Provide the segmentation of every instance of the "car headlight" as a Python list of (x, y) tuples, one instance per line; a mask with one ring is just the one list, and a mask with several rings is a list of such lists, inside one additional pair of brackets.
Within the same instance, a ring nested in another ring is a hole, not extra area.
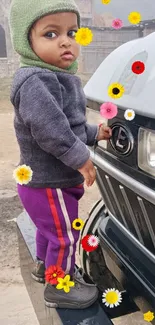
[(138, 164), (139, 168), (140, 168), (153, 176), (155, 176), (155, 131), (143, 128), (141, 128), (139, 129), (138, 140)]

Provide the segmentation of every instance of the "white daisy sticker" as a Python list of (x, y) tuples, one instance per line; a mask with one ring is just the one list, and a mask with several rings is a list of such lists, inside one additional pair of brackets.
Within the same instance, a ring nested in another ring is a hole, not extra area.
[(108, 289), (103, 293), (102, 297), (103, 297), (102, 301), (107, 307), (112, 308), (119, 306), (122, 301), (122, 297), (121, 292), (120, 292), (114, 288), (112, 289)]
[(99, 243), (99, 238), (97, 236), (93, 235), (91, 235), (88, 239), (88, 244), (93, 247), (97, 247)]
[(134, 110), (130, 109), (127, 109), (124, 114), (125, 119), (130, 121), (134, 119), (135, 118), (135, 114)]

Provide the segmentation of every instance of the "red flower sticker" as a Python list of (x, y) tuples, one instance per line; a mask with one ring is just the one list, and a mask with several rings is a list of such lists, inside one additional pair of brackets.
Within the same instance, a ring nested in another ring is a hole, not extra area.
[(61, 267), (54, 265), (50, 266), (47, 270), (46, 268), (45, 274), (45, 278), (46, 282), (50, 283), (50, 284), (54, 285), (58, 284), (58, 283), (57, 279), (60, 278), (64, 278), (65, 274), (65, 273), (62, 269)]
[(142, 74), (144, 72), (145, 68), (145, 64), (143, 62), (139, 61), (135, 61), (132, 65), (132, 69), (133, 73), (138, 74)]
[(88, 235), (86, 235), (81, 241), (82, 246), (85, 251), (90, 252), (91, 252), (97, 249), (98, 245), (96, 246), (90, 246), (89, 241), (90, 237), (92, 237), (92, 235), (90, 234)]

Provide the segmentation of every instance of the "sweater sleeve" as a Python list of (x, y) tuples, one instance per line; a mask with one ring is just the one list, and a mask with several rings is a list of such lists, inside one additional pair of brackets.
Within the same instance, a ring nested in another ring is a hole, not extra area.
[(51, 80), (49, 80), (49, 75), (43, 74), (34, 74), (26, 80), (20, 89), (20, 96), (19, 113), (24, 123), (30, 130), (33, 137), (39, 146), (46, 152), (51, 154), (68, 166), (76, 170), (83, 166), (85, 162), (89, 159), (90, 155), (89, 149), (87, 147), (72, 131), (68, 120), (62, 109), (62, 100), (59, 82), (54, 75), (50, 76)]
[(95, 144), (97, 137), (99, 129), (100, 128), (96, 125), (91, 125), (87, 123), (86, 122), (85, 129), (87, 136), (87, 145), (89, 146), (93, 146)]

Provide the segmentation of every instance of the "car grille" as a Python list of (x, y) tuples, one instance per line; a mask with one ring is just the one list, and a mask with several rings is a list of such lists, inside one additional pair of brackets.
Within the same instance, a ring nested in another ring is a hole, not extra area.
[(131, 190), (123, 185), (119, 183), (119, 181), (109, 175), (102, 170), (98, 168), (98, 176), (99, 176), (97, 181), (104, 199), (107, 208), (112, 215), (133, 235), (137, 238), (139, 242), (155, 255), (155, 206), (151, 203), (143, 198), (139, 196)]

